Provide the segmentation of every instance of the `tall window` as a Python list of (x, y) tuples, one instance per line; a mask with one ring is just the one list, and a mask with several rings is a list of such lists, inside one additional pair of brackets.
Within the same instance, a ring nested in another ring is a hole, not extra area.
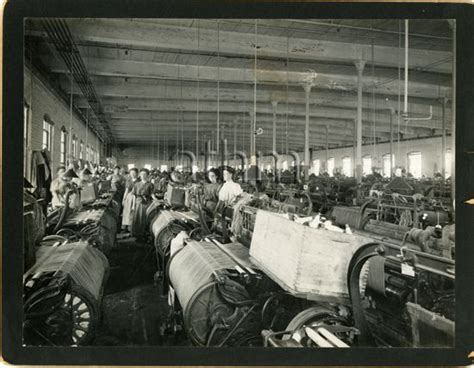
[(52, 123), (51, 123), (45, 119), (43, 122), (42, 144), (42, 149), (46, 149), (51, 152), (52, 152), (53, 132), (54, 128)]
[(288, 161), (284, 160), (286, 161), (283, 161), (282, 165), (282, 169), (284, 170), (288, 170)]
[(370, 155), (367, 155), (362, 158), (362, 164), (363, 176), (372, 174), (372, 159)]
[(27, 104), (25, 102), (24, 107), (24, 133), (23, 138), (24, 136), (23, 147), (24, 158), (23, 163), (23, 168), (24, 176), (26, 176), (28, 161), (29, 138), (29, 108)]
[(134, 163), (130, 163), (129, 165), (128, 163), (128, 170), (130, 170), (134, 168), (135, 168), (135, 164)]
[(445, 178), (447, 178), (451, 176), (452, 174), (452, 153), (451, 149), (447, 149), (445, 155)]
[[(151, 164), (145, 164), (144, 167), (145, 169), (149, 170), (153, 169), (152, 168)], [(182, 165), (181, 166), (182, 168)]]
[(79, 154), (79, 159), (84, 159), (84, 144), (82, 140), (80, 141)]
[(352, 167), (351, 158), (348, 156), (342, 158), (342, 170), (344, 175), (347, 176), (352, 176)]
[[(385, 177), (389, 177), (391, 176), (391, 172), (390, 153), (383, 155), (383, 176)], [(393, 168), (394, 160), (394, 156), (392, 153), (392, 166)]]
[(314, 161), (313, 159), (313, 172), (315, 175), (319, 175), (320, 173), (320, 161), (319, 159), (315, 159)]
[(166, 171), (168, 170), (168, 166), (166, 165), (161, 165), (160, 167), (160, 171), (163, 171), (161, 172)]
[(95, 152), (94, 148), (91, 148), (91, 157), (90, 159), (92, 163), (95, 163)]
[(327, 162), (327, 171), (329, 175), (329, 176), (333, 176), (334, 174), (335, 163), (335, 159), (333, 158), (329, 158)]
[(90, 159), (90, 148), (88, 144), (86, 147), (86, 161), (89, 161)]
[(76, 138), (73, 134), (72, 141), (72, 151), (71, 153), (74, 158), (77, 158), (77, 136)]
[(416, 178), (420, 178), (422, 175), (422, 157), (421, 152), (413, 152), (408, 154), (408, 172)]
[(61, 165), (65, 166), (66, 165), (67, 157), (67, 132), (64, 126), (61, 128), (60, 143), (60, 161)]

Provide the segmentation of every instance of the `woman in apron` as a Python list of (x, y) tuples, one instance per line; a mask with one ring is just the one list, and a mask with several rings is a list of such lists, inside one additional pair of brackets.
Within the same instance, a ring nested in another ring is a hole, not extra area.
[(132, 192), (135, 198), (135, 210), (133, 215), (132, 228), (132, 235), (138, 240), (145, 240), (146, 230), (146, 211), (148, 207), (152, 201), (152, 195), (154, 191), (154, 186), (149, 180), (149, 170), (145, 169), (140, 169), (140, 177), (141, 181), (135, 183)]
[(135, 167), (130, 170), (130, 176), (127, 180), (125, 186), (125, 191), (122, 203), (123, 207), (122, 222), (122, 229), (126, 232), (130, 232), (132, 224), (134, 211), (135, 201), (135, 197), (132, 193), (135, 185), (139, 180), (138, 175), (138, 171)]

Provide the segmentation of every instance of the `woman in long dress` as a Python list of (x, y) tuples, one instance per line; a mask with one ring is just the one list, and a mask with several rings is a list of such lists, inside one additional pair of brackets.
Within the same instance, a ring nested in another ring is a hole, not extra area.
[(133, 216), (135, 203), (135, 196), (132, 194), (134, 186), (139, 180), (138, 175), (138, 171), (135, 167), (130, 170), (130, 176), (127, 180), (125, 186), (125, 191), (122, 203), (123, 207), (122, 222), (122, 230), (126, 231), (131, 232), (131, 228), (133, 220)]
[(146, 233), (146, 211), (148, 207), (152, 201), (152, 195), (154, 191), (154, 186), (149, 180), (149, 170), (145, 169), (140, 169), (140, 177), (141, 181), (135, 183), (132, 192), (135, 198), (135, 210), (133, 215), (132, 230), (132, 235), (138, 240), (144, 240)]

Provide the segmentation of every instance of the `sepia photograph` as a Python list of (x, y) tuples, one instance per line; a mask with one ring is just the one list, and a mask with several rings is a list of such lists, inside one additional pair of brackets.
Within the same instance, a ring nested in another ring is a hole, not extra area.
[(456, 19), (447, 19), (157, 18), (92, 18), (26, 17), (23, 26), (23, 218), (22, 343), (24, 347), (253, 347), (275, 351), (284, 348), (455, 348), (455, 222)]

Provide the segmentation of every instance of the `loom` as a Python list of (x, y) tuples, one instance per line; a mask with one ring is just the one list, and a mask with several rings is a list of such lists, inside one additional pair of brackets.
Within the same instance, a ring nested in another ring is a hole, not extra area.
[[(192, 212), (182, 212), (167, 210), (162, 210), (152, 221), (150, 228), (151, 232), (153, 235), (155, 251), (157, 261), (158, 269), (155, 279), (160, 279), (164, 280), (166, 266), (170, 255), (170, 250), (171, 240), (182, 231), (191, 230), (195, 228), (199, 225), (199, 220), (197, 215)], [(163, 289), (163, 293), (167, 290)]]
[(244, 346), (261, 345), (259, 334), (259, 319), (257, 295), (262, 293), (258, 283), (259, 276), (249, 261), (247, 248), (238, 243), (222, 244), (209, 241), (192, 241), (172, 256), (169, 263), (169, 278), (171, 286), (170, 292), (177, 297), (185, 330), (193, 344), (200, 346)]
[(115, 245), (115, 238), (117, 231), (118, 216), (119, 210), (118, 203), (114, 201), (110, 195), (105, 195), (104, 198), (97, 199), (96, 201), (78, 211), (68, 211), (64, 219), (60, 218), (55, 218), (48, 220), (47, 233), (52, 235), (53, 229), (57, 229), (56, 233), (72, 240), (87, 240), (94, 246), (101, 250), (104, 254), (108, 254)]
[(68, 243), (66, 239), (55, 235), (46, 239), (42, 246), (37, 249), (37, 262), (25, 273), (23, 281), (24, 287), (24, 312), (25, 316), (24, 329), (24, 344), (47, 345), (85, 345), (91, 342), (96, 331), (99, 320), (103, 288), (107, 279), (109, 267), (108, 261), (102, 253), (83, 241), (72, 243)]

